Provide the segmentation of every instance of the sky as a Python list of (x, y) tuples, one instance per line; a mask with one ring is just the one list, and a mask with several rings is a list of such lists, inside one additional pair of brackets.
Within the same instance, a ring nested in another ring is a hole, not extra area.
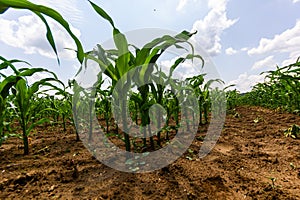
[[(190, 39), (196, 51), (205, 53), (216, 69), (220, 78), (228, 85), (235, 84), (235, 88), (242, 92), (250, 91), (252, 86), (259, 82), (264, 81), (264, 76), (259, 73), (275, 69), (277, 65), (284, 66), (295, 62), (300, 55), (300, 0), (177, 0), (134, 0), (128, 1), (112, 0), (108, 1), (92, 0), (110, 15), (121, 32), (125, 33), (136, 30), (155, 29), (169, 30), (178, 33), (184, 30), (198, 32)], [(57, 73), (58, 77), (65, 82), (74, 77), (80, 65), (75, 56), (74, 52), (64, 48), (75, 48), (74, 43), (60, 25), (49, 19), (61, 62), (59, 66), (53, 52), (45, 37), (45, 27), (38, 18), (28, 11), (10, 9), (0, 16), (0, 55), (8, 59), (20, 59), (28, 61), (33, 67), (44, 67)], [(112, 29), (108, 22), (101, 18), (92, 8), (87, 0), (32, 0), (31, 2), (48, 6), (54, 8), (61, 13), (66, 20), (70, 23), (74, 32), (82, 41), (85, 51), (92, 50), (96, 44), (102, 44), (112, 37)], [(193, 73), (186, 65), (184, 70)], [(43, 75), (33, 77), (37, 79)]]

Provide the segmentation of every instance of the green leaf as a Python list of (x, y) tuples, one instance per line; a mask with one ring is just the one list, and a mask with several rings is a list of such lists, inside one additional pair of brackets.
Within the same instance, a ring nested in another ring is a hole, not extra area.
[(120, 31), (119, 30), (115, 28), (113, 31), (113, 34), (114, 42), (118, 50), (118, 57), (116, 61), (117, 72), (116, 70), (116, 72), (119, 78), (121, 78), (125, 73), (129, 71), (130, 51), (129, 53), (128, 47), (128, 43), (126, 38), (124, 34), (120, 33)]
[(192, 154), (195, 152), (191, 149), (188, 149), (188, 151), (191, 155)]
[(23, 68), (19, 69), (20, 73), (18, 75), (23, 77), (28, 76), (32, 76), (34, 74), (38, 72), (46, 72), (51, 74), (56, 78), (57, 78), (56, 74), (52, 72), (47, 70), (48, 69), (40, 68)]
[(87, 66), (88, 59), (92, 60), (98, 63), (99, 65), (99, 66), (104, 73), (113, 80), (117, 81), (118, 79), (117, 75), (116, 74), (115, 70), (112, 64), (110, 62), (108, 65), (104, 63), (102, 59), (101, 58), (99, 59), (92, 55), (87, 55), (85, 61), (84, 60), (84, 65)]
[(42, 79), (34, 83), (33, 84), (30, 88), (30, 94), (29, 92), (30, 97), (38, 91), (40, 86), (42, 85), (46, 85), (45, 84), (49, 86), (53, 86), (51, 85), (47, 82), (53, 81), (57, 81), (57, 79), (53, 78), (44, 78), (46, 79)]
[(143, 103), (142, 102), (142, 99), (140, 95), (134, 94), (135, 95), (131, 95), (130, 99), (131, 97), (131, 99), (139, 104)]
[(21, 60), (14, 59), (12, 60), (8, 60), (1, 56), (0, 55), (0, 60), (4, 61), (0, 64), (0, 70), (5, 69), (7, 69), (8, 66), (13, 70), (16, 75), (20, 73), (19, 72), (15, 67), (13, 64), (14, 63), (24, 63), (30, 66), (31, 66), (31, 64), (25, 61)]
[(1, 2), (0, 5), (0, 14), (2, 14), (10, 8), (7, 6), (5, 6), (1, 5)]
[(115, 28), (114, 23), (111, 17), (101, 8), (95, 4), (91, 1), (89, 0), (90, 3), (95, 11), (102, 17), (108, 21), (109, 21), (112, 27)]
[(15, 76), (8, 76), (10, 77), (6, 77), (1, 83), (0, 81), (0, 92), (3, 99), (4, 99), (9, 95), (9, 91), (12, 86), (16, 84), (17, 81), (21, 79), (21, 77)]
[(186, 156), (187, 159), (191, 161), (193, 160), (193, 158), (189, 156)]
[(175, 36), (176, 39), (180, 39), (184, 41), (186, 41), (191, 37), (197, 33), (197, 31), (196, 31), (192, 33), (184, 30), (185, 31), (183, 31), (179, 34)]
[(0, 13), (6, 11), (4, 10), (10, 7), (12, 8), (23, 9), (27, 9), (38, 15), (41, 18), (45, 24), (47, 29), (47, 39), (50, 44), (55, 52), (56, 53), (55, 45), (53, 45), (53, 38), (51, 32), (48, 31), (49, 27), (41, 17), (41, 14), (47, 15), (49, 17), (53, 19), (60, 24), (61, 24), (71, 37), (74, 41), (77, 47), (77, 57), (81, 64), (83, 62), (85, 54), (84, 53), (82, 45), (79, 39), (72, 32), (68, 23), (58, 12), (51, 8), (41, 5), (34, 4), (29, 1), (25, 0), (1, 0), (0, 5)]
[(32, 123), (26, 131), (26, 135), (28, 136), (33, 128), (34, 128), (38, 125), (48, 122), (50, 122), (50, 120), (46, 118), (43, 118), (34, 123)]
[(27, 87), (26, 81), (22, 78), (17, 82), (15, 87), (16, 89), (16, 100), (18, 105), (17, 105), (19, 109), (22, 116), (21, 117), (23, 121), (26, 114), (29, 107), (29, 99), (27, 97), (28, 88)]

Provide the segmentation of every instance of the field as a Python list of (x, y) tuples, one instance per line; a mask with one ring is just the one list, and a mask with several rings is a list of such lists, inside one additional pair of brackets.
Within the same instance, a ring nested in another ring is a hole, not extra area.
[[(23, 157), (22, 141), (11, 138), (0, 147), (0, 178), (0, 199), (28, 199), (32, 198), (39, 199), (300, 199), (300, 140), (284, 137), (284, 130), (294, 123), (300, 122), (300, 117), (292, 114), (282, 113), (259, 107), (242, 106), (237, 108), (235, 114), (228, 114), (224, 128), (216, 146), (210, 154), (203, 159), (199, 159), (197, 153), (202, 142), (196, 139), (190, 147), (195, 153), (187, 152), (174, 163), (162, 169), (150, 173), (136, 174), (120, 172), (105, 166), (92, 157), (90, 153), (85, 149), (81, 143), (76, 141), (73, 127), (67, 126), (67, 133), (63, 132), (62, 127), (56, 126), (50, 126), (46, 129), (37, 129), (37, 134), (30, 139), (31, 154)], [(198, 136), (205, 134), (205, 126), (198, 131)], [(187, 159), (187, 154), (195, 159), (191, 160)], [(259, 117), (259, 122), (253, 122)]]
[[(64, 83), (54, 72), (49, 71), (47, 67), (37, 68), (26, 61), (15, 58), (6, 59), (0, 54), (0, 199), (249, 199), (300, 199), (300, 57), (290, 65), (273, 67), (273, 71), (262, 72), (265, 76), (264, 82), (256, 83), (248, 93), (241, 93), (235, 89), (231, 91), (232, 85), (226, 86), (223, 80), (216, 78), (208, 79), (205, 70), (207, 61), (196, 52), (190, 40), (197, 32), (182, 31), (174, 35), (161, 35), (139, 47), (128, 43), (126, 36), (116, 27), (111, 17), (101, 8), (89, 0), (91, 8), (103, 19), (111, 25), (115, 49), (105, 49), (100, 44), (90, 51), (85, 51), (81, 42), (72, 31), (68, 22), (56, 11), (48, 7), (34, 4), (28, 1), (2, 0), (0, 4), (0, 15), (13, 8), (30, 10), (44, 23), (47, 32), (45, 37), (56, 55), (58, 66), (60, 60), (53, 35), (47, 20), (51, 18), (62, 26), (75, 43), (76, 60), (81, 66), (75, 78)], [(175, 79), (172, 74), (182, 64), (191, 67), (195, 66), (203, 69), (204, 73)], [(163, 69), (160, 63), (169, 49), (183, 50)], [(201, 146), (206, 148), (216, 139), (217, 143), (209, 154), (203, 158), (198, 157)], [(109, 167), (100, 162), (100, 155), (117, 165)], [(41, 79), (28, 80), (37, 74), (44, 74)], [(98, 75), (91, 68), (90, 62), (97, 67)], [(170, 165), (158, 168), (158, 165), (166, 162)], [(175, 162), (171, 162), (172, 156), (176, 158)], [(222, 121), (227, 113), (224, 126)], [(141, 173), (144, 169), (152, 172)], [(151, 171), (153, 165), (157, 170)], [(218, 138), (218, 130), (222, 132)], [(115, 170), (121, 166), (123, 170)]]

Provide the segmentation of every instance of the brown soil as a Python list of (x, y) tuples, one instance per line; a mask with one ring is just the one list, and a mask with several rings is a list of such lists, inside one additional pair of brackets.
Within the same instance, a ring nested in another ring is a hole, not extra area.
[[(81, 142), (76, 142), (73, 128), (69, 125), (67, 133), (63, 132), (61, 127), (55, 126), (50, 126), (45, 130), (36, 129), (30, 141), (30, 155), (24, 157), (21, 140), (13, 138), (6, 141), (0, 148), (0, 199), (300, 199), (300, 139), (285, 138), (283, 131), (291, 125), (300, 123), (300, 117), (295, 115), (277, 112), (257, 107), (240, 107), (236, 109), (237, 114), (228, 114), (222, 134), (213, 150), (209, 155), (202, 159), (197, 158), (197, 152), (202, 142), (196, 139), (190, 148), (195, 151), (195, 154), (188, 152), (168, 167), (149, 173), (137, 174), (120, 172), (103, 165), (91, 156), (88, 150), (84, 148)], [(191, 161), (185, 157), (195, 158)]]

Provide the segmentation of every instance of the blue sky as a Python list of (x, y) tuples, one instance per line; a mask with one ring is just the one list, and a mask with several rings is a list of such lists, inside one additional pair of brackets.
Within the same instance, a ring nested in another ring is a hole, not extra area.
[[(198, 32), (191, 40), (195, 46), (196, 50), (201, 48), (209, 54), (217, 69), (221, 78), (228, 84), (235, 84), (240, 91), (249, 91), (255, 83), (263, 81), (263, 76), (259, 75), (262, 71), (274, 69), (276, 65), (282, 66), (295, 62), (300, 55), (300, 0), (186, 0), (150, 0), (140, 1), (136, 0), (126, 1), (114, 0), (106, 1), (94, 0), (94, 2), (108, 12), (113, 19), (117, 27), (123, 32), (147, 28), (157, 28), (171, 30), (176, 32), (197, 30)], [(53, 30), (61, 61), (61, 67), (57, 63), (55, 57), (45, 37), (45, 26), (30, 12), (10, 9), (4, 14), (0, 16), (0, 55), (10, 59), (14, 58), (26, 60), (36, 67), (45, 67), (56, 72), (61, 79), (66, 81), (74, 76), (80, 65), (74, 57), (74, 53), (63, 48), (74, 47), (73, 43), (60, 26), (53, 22), (49, 23)], [(109, 24), (95, 13), (89, 3), (83, 0), (32, 0), (32, 2), (47, 5), (56, 9), (72, 24), (73, 29), (82, 42), (86, 51), (92, 49), (96, 44), (101, 43), (111, 38), (112, 30)]]

